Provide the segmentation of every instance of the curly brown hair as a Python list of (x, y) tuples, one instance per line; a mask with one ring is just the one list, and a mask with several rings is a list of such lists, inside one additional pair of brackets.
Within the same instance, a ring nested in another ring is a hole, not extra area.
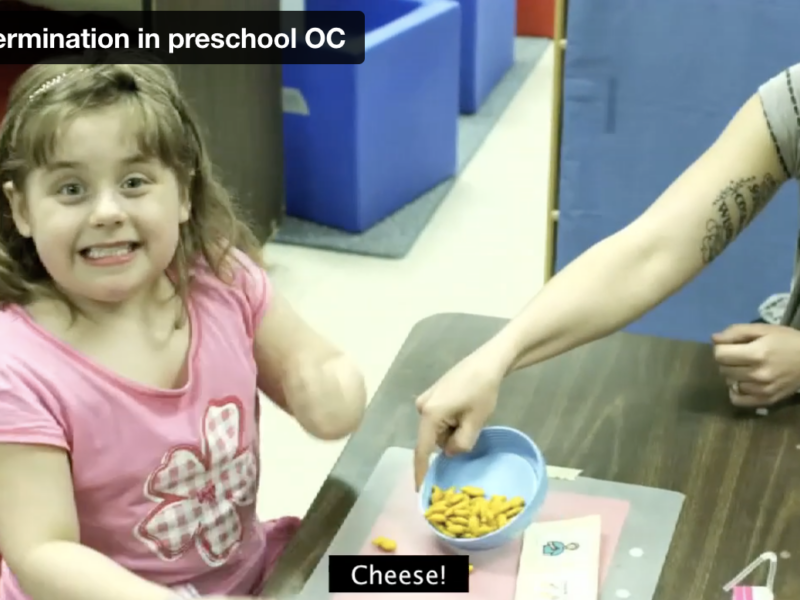
[[(170, 68), (159, 64), (76, 64), (38, 64), (25, 71), (12, 88), (6, 114), (0, 127), (0, 186), (10, 181), (16, 190), (24, 191), (27, 176), (33, 170), (49, 163), (63, 129), (81, 112), (115, 105), (123, 107), (140, 123), (138, 142), (144, 155), (158, 159), (175, 173), (191, 202), (191, 217), (181, 227), (178, 247), (171, 266), (177, 295), (185, 302), (191, 283), (191, 265), (203, 258), (218, 278), (226, 279), (224, 265), (232, 247), (238, 248), (262, 266), (261, 247), (249, 226), (240, 215), (234, 200), (217, 178), (196, 118), (184, 97)], [(25, 305), (44, 295), (62, 300), (75, 312), (77, 308), (58, 290), (39, 258), (33, 242), (19, 234), (12, 218), (10, 202), (0, 200), (0, 310), (10, 304)]]

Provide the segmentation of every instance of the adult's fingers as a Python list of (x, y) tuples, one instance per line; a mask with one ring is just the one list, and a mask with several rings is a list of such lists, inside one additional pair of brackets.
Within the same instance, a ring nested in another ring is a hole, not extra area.
[(430, 457), (434, 452), (437, 446), (438, 430), (438, 424), (432, 417), (422, 412), (420, 419), (414, 457), (415, 486), (417, 491), (421, 487), (428, 470)]
[(768, 391), (766, 384), (761, 383), (741, 382), (739, 385), (739, 393), (744, 396), (749, 397), (758, 398), (761, 404), (767, 404), (771, 396), (771, 395)]
[(431, 392), (431, 388), (416, 398), (415, 402), (415, 406), (418, 411), (421, 411), (430, 396)]
[(726, 380), (740, 382), (748, 382), (757, 383), (761, 382), (758, 370), (754, 370), (752, 366), (734, 366), (720, 365), (719, 369), (721, 374)]
[(769, 406), (769, 403), (759, 396), (752, 396), (744, 394), (738, 394), (730, 393), (730, 400), (734, 406), (749, 408), (764, 407)]
[(717, 363), (722, 366), (740, 367), (744, 367), (758, 364), (759, 360), (752, 344), (748, 343), (740, 344), (720, 344), (714, 346), (714, 356)]
[(773, 326), (768, 324), (756, 323), (749, 323), (745, 324), (736, 324), (727, 328), (723, 331), (712, 335), (712, 341), (716, 344), (737, 344), (748, 343), (766, 335), (773, 330)]
[(743, 383), (736, 386), (729, 385), (729, 399), (734, 406), (750, 408), (769, 406), (768, 400), (758, 393), (752, 388), (752, 384)]
[(453, 432), (453, 429), (448, 427), (446, 430), (439, 431), (437, 438), (437, 450), (441, 450), (446, 452), (447, 446), (450, 438)]
[(477, 423), (474, 414), (464, 418), (449, 438), (446, 444), (445, 449), (446, 453), (451, 456), (472, 450), (478, 438), (481, 428), (481, 424)]

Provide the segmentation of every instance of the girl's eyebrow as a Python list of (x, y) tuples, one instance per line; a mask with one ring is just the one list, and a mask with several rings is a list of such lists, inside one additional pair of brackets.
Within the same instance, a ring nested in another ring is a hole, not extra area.
[(137, 164), (149, 162), (153, 161), (152, 157), (148, 157), (141, 153), (138, 153), (125, 158), (122, 162), (127, 165), (133, 164)]
[(47, 171), (53, 171), (69, 169), (75, 169), (81, 166), (81, 163), (77, 162), (65, 161), (56, 161), (48, 164), (44, 166)]

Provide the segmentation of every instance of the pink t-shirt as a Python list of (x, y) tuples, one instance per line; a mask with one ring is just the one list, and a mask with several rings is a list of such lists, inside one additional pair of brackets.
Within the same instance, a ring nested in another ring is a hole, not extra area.
[[(200, 594), (252, 594), (260, 585), (273, 552), (265, 528), (257, 521), (255, 505), (259, 474), (257, 371), (253, 351), (255, 331), (269, 305), (271, 287), (265, 272), (241, 253), (235, 254), (246, 266), (239, 269), (233, 287), (219, 281), (207, 267), (198, 267), (190, 300), (191, 340), (188, 383), (179, 390), (154, 389), (125, 379), (100, 366), (39, 328), (19, 306), (0, 311), (0, 339), (14, 341), (0, 345), (0, 442), (47, 444), (66, 449), (70, 455), (82, 543), (148, 580), (172, 587), (190, 586)], [(0, 600), (26, 599), (5, 563), (0, 574)]]

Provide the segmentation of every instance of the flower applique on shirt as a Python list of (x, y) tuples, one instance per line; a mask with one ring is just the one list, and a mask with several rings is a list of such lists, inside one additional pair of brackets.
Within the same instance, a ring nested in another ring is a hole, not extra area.
[(204, 562), (210, 566), (219, 566), (225, 563), (241, 542), (244, 532), (239, 508), (255, 503), (258, 484), (258, 458), (254, 449), (243, 444), (244, 412), (241, 402), (237, 398), (229, 397), (224, 399), (210, 402), (204, 414), (200, 446), (182, 445), (167, 450), (160, 465), (148, 478), (145, 485), (145, 496), (157, 504), (135, 529), (134, 535), (164, 561), (175, 561), (195, 547)]

